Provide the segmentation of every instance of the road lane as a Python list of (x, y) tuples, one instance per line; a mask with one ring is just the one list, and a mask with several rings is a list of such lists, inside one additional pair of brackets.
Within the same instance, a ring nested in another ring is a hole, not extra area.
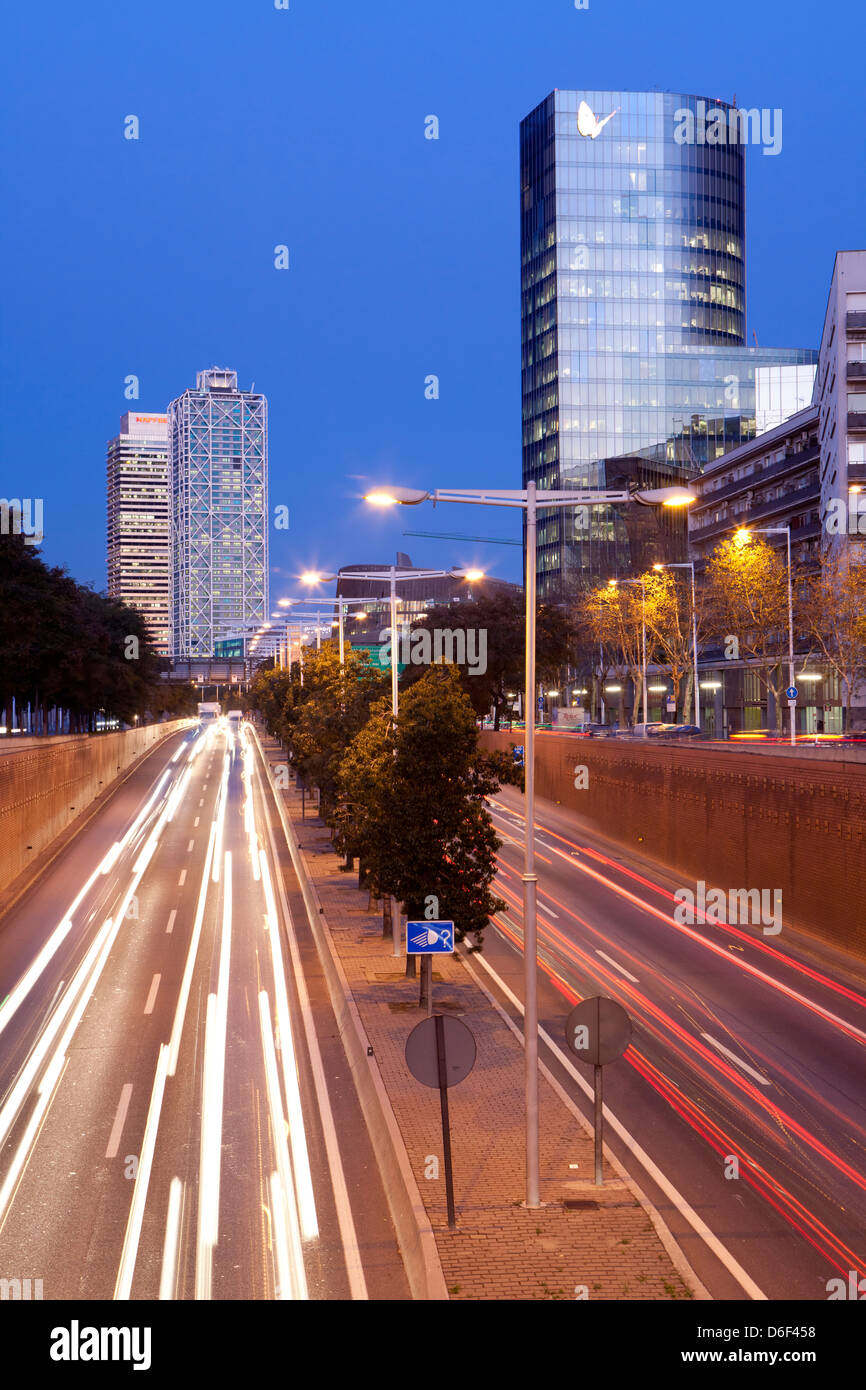
[[(849, 1268), (862, 1268), (866, 1249), (863, 1152), (866, 1127), (862, 1081), (864, 1012), (857, 978), (829, 952), (816, 951), (783, 931), (781, 940), (749, 939), (749, 929), (700, 924), (691, 930), (674, 923), (671, 878), (586, 833), (559, 808), (538, 803), (536, 841), (539, 848), (539, 903), (555, 910), (560, 918), (539, 917), (541, 1021), (559, 1048), (564, 1045), (562, 1026), (570, 1000), (601, 992), (619, 1000), (636, 1021), (635, 1039), (624, 1061), (608, 1069), (605, 1094), (610, 1106), (770, 1297), (826, 1297), (826, 1280)], [(522, 998), (522, 822), (520, 797), (509, 789), (496, 797), (492, 809), (503, 843), (497, 887), (508, 903), (484, 954), (518, 998)], [(743, 1297), (743, 1290), (724, 1273), (658, 1192), (659, 1201), (701, 1276), (719, 1296)]]
[[(334, 1150), (328, 1151), (296, 980), (288, 979), (281, 865), (273, 837), (276, 810), (255, 769), (253, 748), (220, 725), (184, 746), (144, 818), (73, 913), (73, 924), (38, 977), (16, 996), (17, 1045), (3, 1061), (0, 1119), (29, 1056), (31, 1069), (0, 1157), (0, 1270), (38, 1268), (46, 1298), (329, 1298), (409, 1296), (378, 1173), (359, 1172), (370, 1156), (344, 1055), (336, 1099), (355, 1209), (362, 1203), (376, 1212), (369, 1291), (362, 1271), (368, 1250), (345, 1249), (346, 1215), (335, 1196)], [(75, 845), (67, 878), (109, 854), (117, 816), (85, 845)], [(12, 993), (32, 962), (8, 951)], [(46, 894), (45, 884), (17, 905), (23, 921)], [(88, 972), (72, 1006), (68, 1000), (73, 967)], [(328, 1009), (317, 995), (318, 1028), (328, 1021)], [(155, 788), (137, 786), (142, 806)]]

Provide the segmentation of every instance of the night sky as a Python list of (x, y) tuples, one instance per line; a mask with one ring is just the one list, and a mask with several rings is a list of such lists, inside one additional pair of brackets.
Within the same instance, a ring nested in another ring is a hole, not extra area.
[[(862, 26), (862, 4), (732, 0), (714, 6), (599, 0), (578, 11), (571, 0), (366, 0), (291, 0), (287, 11), (268, 0), (90, 0), (85, 4), (44, 1), (5, 7), (2, 35), (4, 225), (2, 229), (2, 495), (45, 498), (45, 559), (102, 588), (105, 582), (105, 447), (125, 410), (160, 411), (208, 365), (230, 366), (269, 397), (270, 501), (290, 507), (290, 531), (271, 532), (272, 600), (292, 590), (300, 569), (391, 560), (399, 547), (418, 564), (478, 564), (506, 578), (519, 579), (520, 549), (403, 537), (403, 529), (518, 537), (518, 513), (456, 506), (375, 513), (358, 499), (369, 480), (426, 486), (521, 486), (518, 122), (555, 87), (674, 89), (783, 110), (783, 146), (777, 158), (747, 150), (748, 334), (765, 346), (817, 346), (836, 249), (866, 245), (862, 44), (844, 39)], [(430, 372), (440, 376), (440, 400), (425, 401), (424, 382)], [(140, 400), (124, 400), (124, 379), (140, 377)], [(440, 118), (440, 140), (424, 139), (425, 116)], [(289, 246), (290, 269), (274, 269), (276, 245)], [(123, 138), (129, 114), (141, 122), (138, 141)]]

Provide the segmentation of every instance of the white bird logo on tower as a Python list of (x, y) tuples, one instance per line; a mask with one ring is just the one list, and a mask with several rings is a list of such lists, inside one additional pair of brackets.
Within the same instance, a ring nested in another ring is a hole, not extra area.
[(579, 135), (593, 139), (597, 138), (604, 126), (605, 126), (621, 108), (617, 108), (604, 118), (599, 120), (585, 101), (581, 99), (577, 115), (577, 126)]

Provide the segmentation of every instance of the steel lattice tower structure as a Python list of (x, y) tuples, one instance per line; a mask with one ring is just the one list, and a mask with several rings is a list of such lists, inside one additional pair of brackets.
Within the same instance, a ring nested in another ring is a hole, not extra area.
[(238, 390), (236, 371), (214, 368), (197, 373), (196, 389), (189, 389), (169, 404), (170, 570), (171, 651), (174, 657), (191, 658), (214, 655), (214, 644), (239, 626), (267, 621), (269, 610), (268, 575), (268, 472), (267, 401), (263, 394)]

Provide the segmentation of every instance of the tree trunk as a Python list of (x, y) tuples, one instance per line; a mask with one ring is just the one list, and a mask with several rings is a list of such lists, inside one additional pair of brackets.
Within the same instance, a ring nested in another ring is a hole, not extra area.
[(393, 921), (393, 908), (392, 899), (389, 894), (384, 894), (382, 902), (382, 934), (383, 938), (391, 936)]
[(417, 972), (417, 957), (413, 954), (407, 954), (406, 961), (405, 974), (406, 978), (416, 978)]

